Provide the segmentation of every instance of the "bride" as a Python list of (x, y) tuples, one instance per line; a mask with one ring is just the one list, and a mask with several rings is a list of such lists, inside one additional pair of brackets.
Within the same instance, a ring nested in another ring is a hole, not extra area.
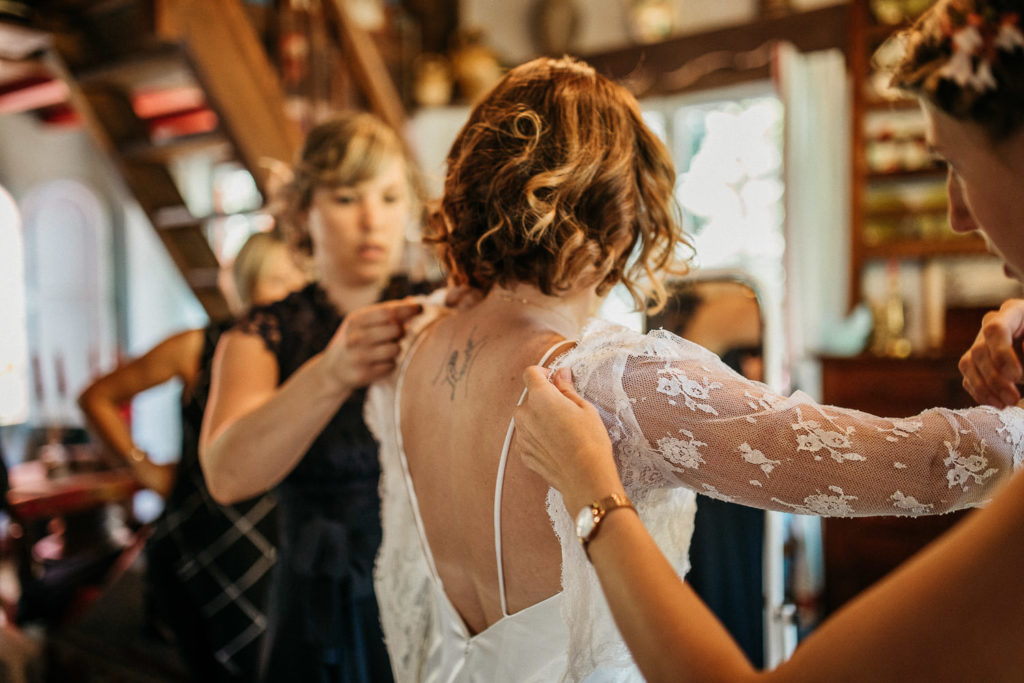
[(638, 303), (665, 296), (658, 280), (685, 239), (671, 207), (675, 173), (665, 148), (643, 123), (633, 96), (578, 61), (542, 59), (514, 68), (474, 110), (450, 151), (444, 197), (427, 230), (453, 280), (485, 294), (477, 306), (458, 312), (429, 307), (414, 323), (396, 373), (370, 390), (366, 418), (381, 443), (383, 540), (374, 576), (389, 653), (397, 681), (477, 681), (641, 680), (615, 628), (581, 543), (559, 496), (517, 458), (512, 410), (523, 395), (522, 370), (537, 363), (570, 367), (580, 394), (597, 406), (611, 434), (626, 493), (678, 573), (685, 574), (696, 491), (753, 506), (817, 515), (921, 515), (972, 506), (988, 499), (1021, 458), (1024, 415), (1019, 409), (932, 410), (910, 419), (893, 420), (816, 404), (800, 392), (786, 398), (739, 376), (702, 348), (662, 331), (643, 335), (589, 319), (604, 295), (616, 283), (626, 284)]

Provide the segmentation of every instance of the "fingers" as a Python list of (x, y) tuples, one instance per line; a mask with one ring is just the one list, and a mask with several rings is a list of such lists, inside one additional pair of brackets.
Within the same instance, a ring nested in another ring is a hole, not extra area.
[(404, 335), (404, 329), (402, 325), (393, 321), (386, 321), (378, 324), (370, 325), (355, 322), (346, 329), (346, 345), (350, 347), (370, 346), (397, 341)]
[(1017, 391), (1012, 382), (1008, 382), (995, 368), (990, 355), (990, 349), (985, 346), (983, 338), (980, 333), (975, 343), (960, 359), (958, 367), (963, 377), (963, 386), (978, 403), (1001, 408), (1016, 402), (1015, 396)]
[(350, 313), (346, 318), (362, 326), (372, 326), (380, 324), (394, 323), (401, 324), (422, 312), (422, 305), (411, 298), (406, 299), (383, 302), (358, 309)]
[(568, 368), (560, 368), (549, 379), (547, 370), (540, 366), (529, 366), (524, 370), (523, 379), (528, 390), (527, 401), (532, 393), (540, 400), (547, 402), (558, 401), (556, 391), (579, 407), (584, 408), (589, 405), (583, 398), (579, 396), (572, 385), (571, 372)]
[(1013, 397), (1018, 393), (1014, 386), (1002, 380), (991, 384), (987, 381), (983, 372), (979, 371), (978, 364), (973, 361), (969, 354), (965, 354), (960, 361), (959, 368), (964, 378), (962, 384), (964, 388), (979, 404), (988, 405), (1001, 409), (1016, 402)]
[(422, 305), (411, 299), (391, 301), (365, 307), (352, 312), (346, 317), (344, 333), (349, 346), (370, 345), (397, 340), (403, 336), (405, 331), (404, 323), (422, 311)]
[(414, 300), (406, 299), (377, 304), (358, 309), (348, 314), (326, 351), (326, 361), (343, 387), (352, 388), (365, 385), (383, 377), (393, 370), (400, 351), (399, 342), (405, 332), (405, 322), (422, 311), (422, 306)]
[(549, 380), (565, 395), (578, 397), (572, 384), (572, 379), (571, 370), (566, 367), (562, 367), (553, 372)]
[(479, 290), (472, 288), (467, 285), (454, 285), (447, 288), (445, 299), (445, 306), (456, 309), (460, 311), (468, 310), (477, 304), (483, 298), (482, 294)]
[(973, 344), (961, 358), (958, 366), (964, 378), (963, 385), (973, 398), (980, 403), (1002, 408), (1020, 401), (1020, 393), (1015, 384), (1022, 379), (1022, 367), (1015, 348), (1024, 333), (1024, 300), (1009, 300), (1000, 309), (986, 314), (981, 328)]
[(1020, 336), (1021, 317), (1010, 312), (1009, 317), (1001, 311), (997, 315), (986, 314), (981, 332), (988, 351), (987, 358), (990, 362), (992, 372), (997, 373), (1008, 382), (1012, 383), (1020, 381), (1022, 373), (1021, 365), (1014, 348), (1014, 336)]
[(576, 391), (572, 382), (571, 370), (565, 366), (555, 371), (550, 380), (553, 385), (567, 398), (574, 402), (578, 406), (582, 408), (590, 406)]

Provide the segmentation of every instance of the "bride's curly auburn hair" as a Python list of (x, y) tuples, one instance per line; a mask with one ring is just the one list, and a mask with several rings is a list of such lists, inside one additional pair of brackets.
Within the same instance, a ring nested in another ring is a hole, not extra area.
[(622, 281), (638, 305), (659, 308), (666, 297), (660, 274), (687, 271), (686, 265), (675, 261), (677, 246), (686, 243), (673, 194), (676, 174), (668, 151), (643, 122), (635, 97), (577, 60), (540, 58), (512, 69), (475, 108), (450, 150), (443, 198), (428, 218), (424, 241), (436, 245), (442, 263), (456, 282), (487, 292), (495, 285), (507, 286), (519, 282), (532, 284), (548, 295), (560, 295), (579, 285), (596, 285), (599, 295)]

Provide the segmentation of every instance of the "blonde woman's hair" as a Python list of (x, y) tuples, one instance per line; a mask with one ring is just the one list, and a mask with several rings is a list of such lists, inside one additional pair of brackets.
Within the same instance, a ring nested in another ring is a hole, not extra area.
[(685, 265), (675, 261), (677, 247), (685, 241), (673, 193), (676, 174), (668, 150), (644, 123), (634, 96), (578, 60), (541, 58), (512, 69), (474, 109), (450, 150), (443, 199), (428, 218), (425, 241), (436, 246), (441, 261), (454, 280), (486, 292), (494, 286), (529, 283), (549, 295), (561, 295), (580, 284), (595, 285), (601, 295), (618, 282), (625, 284), (640, 309), (653, 300), (655, 310), (666, 297), (660, 276), (666, 272), (685, 272)]
[(271, 212), (275, 214), (282, 234), (289, 245), (299, 254), (308, 255), (312, 253), (312, 245), (304, 214), (309, 208), (316, 188), (351, 186), (372, 179), (397, 157), (402, 159), (406, 169), (412, 206), (416, 209), (422, 206), (422, 184), (416, 167), (399, 135), (379, 118), (366, 112), (348, 112), (316, 125), (307, 135), (299, 159), (293, 168), (293, 178), (280, 189), (271, 204)]
[(285, 242), (276, 234), (269, 232), (258, 232), (249, 237), (238, 252), (231, 266), (232, 279), (240, 303), (243, 309), (248, 309), (251, 305), (264, 262), (269, 254), (275, 249), (287, 249)]

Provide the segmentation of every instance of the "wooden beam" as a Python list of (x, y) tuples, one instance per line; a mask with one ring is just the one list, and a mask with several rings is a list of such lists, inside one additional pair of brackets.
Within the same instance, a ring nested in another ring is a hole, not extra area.
[(238, 0), (159, 0), (156, 18), (158, 36), (164, 40), (177, 40), (184, 45), (198, 79), (228, 135), (234, 142), (245, 165), (252, 173), (263, 194), (267, 197), (267, 174), (259, 172), (265, 157), (292, 164), (302, 143), (302, 134), (297, 123), (287, 117), (283, 90), (266, 53)]
[(792, 43), (802, 52), (835, 48), (847, 52), (849, 11), (844, 3), (811, 11), (758, 20), (748, 24), (677, 37), (656, 44), (635, 46), (588, 55), (581, 57), (605, 75), (622, 83), (637, 96), (661, 95), (719, 87), (768, 77), (771, 47), (781, 41)]
[(337, 28), (339, 42), (350, 62), (350, 69), (357, 83), (367, 98), (373, 111), (397, 131), (403, 132), (405, 122), (405, 112), (397, 89), (375, 44), (369, 34), (352, 19), (343, 0), (325, 0), (324, 4), (328, 16)]

